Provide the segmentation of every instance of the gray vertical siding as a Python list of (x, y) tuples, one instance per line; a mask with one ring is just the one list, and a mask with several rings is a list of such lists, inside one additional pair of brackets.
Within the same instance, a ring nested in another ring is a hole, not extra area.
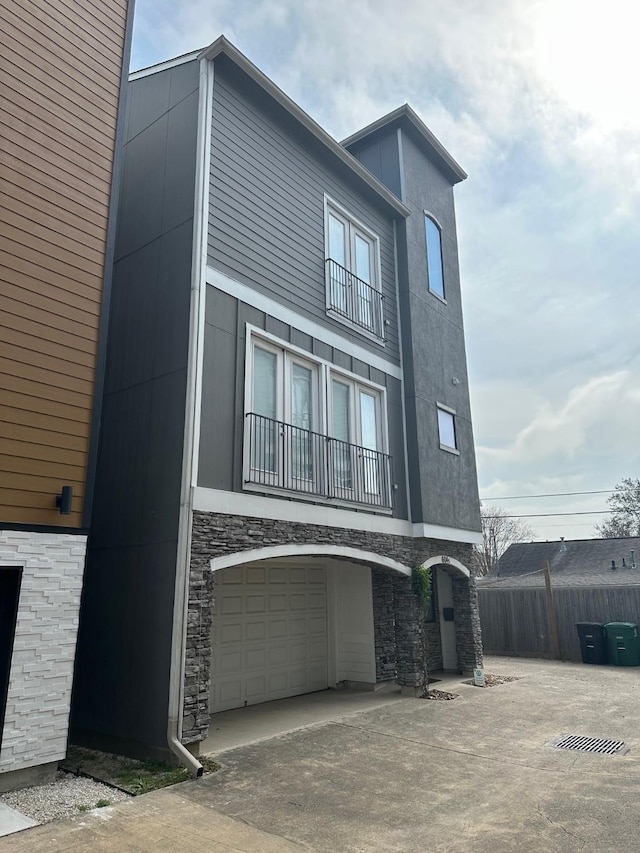
[[(381, 353), (397, 364), (399, 360), (393, 232), (393, 221), (357, 189), (347, 169), (340, 173), (328, 166), (317, 143), (268, 105), (264, 95), (257, 96), (248, 85), (232, 73), (223, 58), (215, 61), (211, 150), (212, 171), (210, 199), (209, 264), (243, 283), (375, 352)], [(326, 316), (325, 289), (324, 196), (325, 192), (380, 237), (382, 291), (385, 298), (386, 344), (384, 348)]]
[(205, 325), (205, 343), (198, 482), (200, 486), (231, 491), (242, 491), (242, 461), (244, 422), (245, 362), (246, 323), (280, 337), (284, 344), (291, 343), (316, 356), (386, 388), (388, 414), (389, 451), (393, 459), (393, 482), (399, 486), (394, 492), (394, 517), (407, 519), (406, 491), (403, 442), (401, 389), (400, 381), (341, 351), (311, 337), (269, 315), (259, 311), (218, 290), (212, 286), (207, 286)]
[(93, 522), (87, 558), (78, 645), (72, 726), (77, 736), (109, 744), (125, 739), (152, 747), (166, 747), (166, 725), (185, 406), (198, 104), (198, 63), (191, 63), (132, 82), (127, 116), (123, 176), (114, 267), (100, 445), (98, 455)]

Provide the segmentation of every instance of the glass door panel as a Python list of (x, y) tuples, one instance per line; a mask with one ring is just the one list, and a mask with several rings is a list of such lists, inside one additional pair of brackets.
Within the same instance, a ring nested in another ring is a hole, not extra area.
[(252, 410), (254, 415), (251, 434), (251, 468), (275, 474), (278, 466), (277, 451), (277, 392), (278, 358), (276, 353), (255, 346), (254, 351), (252, 402)]
[(329, 251), (330, 301), (331, 307), (346, 315), (348, 307), (347, 254), (347, 230), (346, 223), (333, 214), (329, 212)]
[(335, 440), (331, 442), (332, 452), (332, 462), (334, 485), (340, 495), (341, 490), (352, 490), (351, 432), (350, 403), (350, 386), (332, 379), (332, 436)]
[(360, 440), (362, 448), (362, 480), (364, 491), (370, 494), (378, 494), (379, 490), (378, 461), (379, 431), (378, 426), (377, 400), (375, 396), (364, 391), (359, 390)]
[(313, 425), (313, 373), (311, 369), (294, 362), (291, 367), (291, 467), (293, 479), (313, 480), (313, 437), (311, 432)]
[(370, 241), (356, 232), (354, 238), (355, 273), (358, 279), (357, 284), (357, 322), (369, 329), (373, 329), (373, 306), (372, 269), (372, 255), (373, 247)]

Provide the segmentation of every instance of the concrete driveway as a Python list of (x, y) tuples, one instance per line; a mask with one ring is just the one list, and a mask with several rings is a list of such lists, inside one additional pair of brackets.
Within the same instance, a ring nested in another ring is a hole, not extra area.
[[(521, 676), (519, 681), (483, 690), (459, 684), (460, 698), (446, 703), (406, 698), (221, 754), (222, 771), (199, 781), (189, 782), (69, 821), (34, 829), (3, 839), (3, 850), (132, 851), (332, 851), (401, 851), (407, 853), (474, 851), (552, 851), (598, 853), (609, 851), (640, 851), (640, 669), (593, 667), (564, 663), (495, 658), (486, 661), (487, 672)], [(631, 752), (615, 756), (586, 754), (555, 749), (548, 742), (568, 733), (626, 741)]]

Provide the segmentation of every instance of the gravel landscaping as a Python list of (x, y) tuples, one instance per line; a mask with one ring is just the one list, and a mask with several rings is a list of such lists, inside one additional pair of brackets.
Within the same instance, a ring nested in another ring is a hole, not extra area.
[[(484, 678), (485, 682), (484, 687), (491, 687), (519, 680), (519, 677), (509, 676), (504, 676), (485, 674)], [(478, 687), (483, 686), (475, 684), (474, 680), (469, 680), (462, 683)]]
[(59, 771), (55, 782), (49, 784), (26, 788), (0, 795), (0, 801), (40, 823), (45, 823), (63, 818), (70, 817), (97, 807), (104, 807), (128, 799), (130, 795), (99, 782)]

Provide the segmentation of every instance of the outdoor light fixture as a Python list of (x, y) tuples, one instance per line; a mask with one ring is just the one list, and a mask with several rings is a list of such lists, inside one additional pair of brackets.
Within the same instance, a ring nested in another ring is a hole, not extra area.
[(68, 485), (63, 486), (60, 494), (56, 496), (56, 506), (59, 510), (60, 514), (71, 514), (71, 507), (73, 492), (73, 487)]

